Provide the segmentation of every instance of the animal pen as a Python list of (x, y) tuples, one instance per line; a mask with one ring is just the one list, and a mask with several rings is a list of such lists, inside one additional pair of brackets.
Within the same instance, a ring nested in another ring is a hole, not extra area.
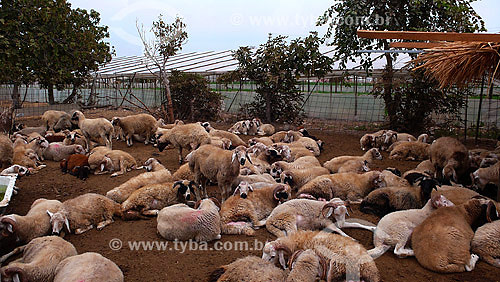
[[(166, 101), (164, 91), (158, 79), (153, 74), (156, 70), (145, 57), (140, 56), (114, 57), (111, 62), (103, 66), (84, 84), (74, 92), (71, 84), (60, 90), (54, 89), (55, 105), (49, 105), (47, 91), (37, 84), (18, 86), (22, 107), (15, 110), (15, 119), (19, 120), (37, 118), (48, 109), (69, 111), (73, 109), (104, 107), (123, 107), (135, 109), (153, 109), (161, 106)], [(354, 63), (348, 64), (349, 71), (335, 70), (321, 79), (301, 77), (298, 87), (303, 95), (302, 107), (306, 118), (325, 122), (330, 130), (375, 130), (384, 124), (387, 118), (383, 99), (371, 95), (375, 83), (381, 78), (383, 70), (383, 60), (378, 57), (374, 64), (374, 70), (368, 74)], [(181, 71), (196, 73), (206, 78), (211, 89), (222, 94), (223, 100), (221, 111), (232, 114), (244, 114), (245, 104), (252, 102), (256, 94), (256, 85), (251, 81), (245, 80), (224, 84), (218, 83), (218, 77), (227, 72), (236, 69), (238, 63), (232, 56), (232, 51), (220, 51), (196, 52), (180, 54), (170, 58), (167, 67)], [(472, 95), (468, 97), (466, 105), (458, 118), (443, 115), (433, 117), (437, 125), (442, 127), (452, 134), (463, 135), (464, 129), (479, 126), (481, 137), (497, 137), (500, 124), (498, 112), (500, 106), (500, 90), (496, 84), (486, 93), (487, 87), (476, 84), (470, 87)], [(5, 111), (12, 103), (13, 85), (0, 85), (0, 105)], [(395, 77), (407, 77), (410, 71), (404, 65), (410, 60), (407, 55), (395, 64)], [(323, 49), (323, 53), (329, 55), (333, 52), (332, 47)]]

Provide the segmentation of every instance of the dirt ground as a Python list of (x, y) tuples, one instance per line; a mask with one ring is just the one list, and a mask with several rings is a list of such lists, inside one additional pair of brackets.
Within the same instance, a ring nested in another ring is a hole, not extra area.
[[(156, 233), (156, 219), (127, 221), (118, 220), (101, 231), (92, 230), (80, 235), (68, 235), (64, 237), (75, 246), (79, 253), (91, 251), (100, 253), (115, 262), (122, 270), (125, 276), (125, 281), (206, 281), (210, 273), (221, 265), (230, 263), (238, 258), (250, 255), (260, 256), (261, 252), (257, 247), (262, 247), (265, 241), (275, 239), (265, 228), (257, 231), (254, 237), (223, 235), (220, 241), (197, 245), (187, 246), (170, 242), (162, 251), (161, 246), (152, 245), (152, 250), (131, 250), (131, 242), (157, 242), (165, 244), (164, 240)], [(18, 195), (14, 196), (6, 213), (25, 214), (33, 201), (41, 197), (63, 201), (85, 193), (91, 192), (103, 194), (141, 172), (137, 170), (112, 179), (109, 175), (91, 176), (88, 180), (82, 181), (70, 175), (62, 174), (57, 162), (46, 161), (47, 167), (36, 175), (21, 178), (16, 184), (20, 190)], [(390, 251), (375, 261), (384, 281), (500, 281), (500, 270), (480, 261), (472, 272), (445, 275), (432, 272), (422, 268), (414, 258), (399, 259)], [(339, 155), (358, 155), (362, 153), (359, 147), (359, 135), (331, 134), (314, 130), (314, 134), (326, 142), (326, 149), (318, 159), (323, 162)], [(177, 151), (171, 149), (160, 153), (156, 148), (138, 143), (129, 148), (122, 142), (115, 142), (113, 148), (124, 150), (132, 154), (138, 161), (143, 162), (150, 157), (158, 158), (173, 173), (179, 166), (177, 160)], [(385, 152), (383, 161), (375, 161), (373, 169), (383, 169), (387, 167), (397, 167), (403, 172), (416, 166), (417, 162), (403, 162), (388, 160)], [(356, 229), (345, 229), (346, 233), (358, 240), (368, 249), (372, 247), (372, 232)], [(350, 218), (360, 218), (375, 223), (379, 218), (361, 213), (356, 205)], [(248, 250), (234, 250), (236, 242), (248, 242)], [(131, 113), (121, 111), (112, 113), (107, 112), (105, 116), (126, 115)], [(215, 194), (215, 189), (211, 188), (208, 193)], [(228, 250), (219, 250), (221, 246)]]

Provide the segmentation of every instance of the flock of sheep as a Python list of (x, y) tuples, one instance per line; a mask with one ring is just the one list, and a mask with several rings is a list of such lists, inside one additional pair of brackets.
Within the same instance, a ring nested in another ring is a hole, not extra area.
[[(0, 135), (0, 159), (4, 168), (1, 175), (24, 175), (43, 173), (44, 160), (58, 161), (62, 170), (83, 179), (95, 174), (121, 175), (133, 169), (147, 169), (102, 195), (89, 193), (64, 201), (37, 199), (26, 215), (11, 214), (0, 217), (1, 239), (11, 238), (19, 247), (0, 258), (2, 265), (14, 254), (22, 253), (22, 257), (0, 268), (1, 281), (123, 281), (123, 274), (116, 264), (96, 253), (77, 254), (73, 245), (61, 238), (66, 233), (80, 234), (94, 228), (101, 230), (117, 217), (127, 220), (157, 217), (157, 233), (167, 240), (211, 241), (220, 239), (222, 234), (238, 234), (253, 235), (256, 229), (263, 227), (278, 238), (265, 244), (262, 257), (247, 256), (217, 269), (210, 277), (210, 281), (315, 281), (319, 279), (333, 281), (359, 274), (358, 280), (381, 281), (375, 260), (391, 248), (398, 257), (414, 256), (423, 267), (441, 273), (471, 271), (479, 259), (500, 268), (500, 226), (497, 203), (473, 190), (472, 185), (480, 191), (487, 185), (498, 184), (500, 147), (493, 151), (469, 150), (454, 138), (442, 137), (429, 144), (429, 135), (423, 134), (416, 138), (408, 134), (385, 130), (363, 136), (360, 141), (361, 149), (366, 151), (363, 155), (336, 157), (322, 164), (317, 159), (325, 144), (306, 130), (275, 132), (275, 128), (256, 119), (237, 122), (228, 131), (215, 129), (207, 122), (165, 124), (147, 113), (123, 117), (90, 119), (78, 110), (70, 114), (58, 111), (46, 111), (42, 117), (42, 126), (21, 128), (10, 137)], [(161, 153), (167, 147), (178, 149), (180, 168), (173, 174), (153, 157), (140, 165), (128, 152), (112, 149), (113, 139), (120, 139), (132, 147), (134, 141), (154, 144)], [(376, 172), (369, 169), (375, 159), (382, 159), (381, 150), (390, 152), (389, 158), (401, 160), (422, 160), (418, 166), (402, 175), (395, 167)], [(382, 217), (376, 225), (347, 220), (348, 207), (359, 203), (361, 211)], [(367, 250), (341, 228), (362, 228), (373, 232), (374, 249)], [(218, 185), (218, 199), (207, 195), (208, 184)], [(257, 135), (244, 142), (237, 134)], [(185, 157), (182, 149), (190, 151)]]

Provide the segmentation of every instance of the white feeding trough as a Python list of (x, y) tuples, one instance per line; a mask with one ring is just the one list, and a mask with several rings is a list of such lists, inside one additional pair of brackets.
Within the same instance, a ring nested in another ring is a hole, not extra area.
[(7, 207), (10, 201), (13, 191), (17, 176), (0, 176), (0, 199), (2, 199), (0, 202), (0, 209)]

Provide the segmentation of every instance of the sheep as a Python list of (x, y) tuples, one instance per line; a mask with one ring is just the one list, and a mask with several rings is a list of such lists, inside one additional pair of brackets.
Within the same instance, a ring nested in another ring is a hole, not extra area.
[(416, 187), (414, 186), (386, 187), (377, 189), (371, 192), (365, 197), (361, 203), (360, 208), (361, 212), (374, 214), (381, 217), (391, 212), (400, 210), (415, 209), (421, 209), (430, 198), (433, 189), (437, 190), (438, 183), (433, 179), (423, 178)]
[(401, 160), (424, 160), (429, 158), (429, 151), (430, 145), (426, 143), (414, 141), (409, 142), (404, 142), (394, 147), (389, 156), (390, 159)]
[(80, 179), (84, 180), (89, 177), (90, 171), (90, 167), (87, 156), (83, 154), (71, 154), (67, 159), (63, 159), (60, 163), (60, 167), (63, 173), (69, 172), (72, 175), (76, 176)]
[(193, 209), (185, 204), (178, 204), (164, 208), (158, 213), (157, 224), (157, 231), (162, 237), (168, 240), (180, 240), (184, 241), (193, 239), (198, 242), (202, 241), (205, 242), (221, 239), (221, 227), (218, 202), (213, 198), (201, 200), (199, 207)]
[(86, 153), (84, 149), (81, 145), (63, 145), (62, 142), (53, 142), (55, 143), (50, 143), (48, 147), (43, 153), (43, 155), (44, 159), (56, 161), (60, 161), (64, 159), (67, 159), (70, 155), (75, 154), (84, 154)]
[(304, 157), (299, 158), (293, 162), (290, 163), (285, 161), (277, 161), (272, 164), (270, 170), (270, 174), (275, 178), (279, 179), (281, 174), (284, 170), (295, 169), (303, 169), (313, 167), (321, 167), (321, 165), (315, 156), (306, 156)]
[(18, 134), (27, 135), (31, 133), (35, 132), (43, 136), (46, 134), (47, 130), (48, 129), (44, 126), (40, 126), (38, 127), (26, 127), (20, 130), (16, 131), (15, 131), (13, 135)]
[(286, 131), (278, 131), (269, 137), (273, 142), (274, 143), (283, 142), (288, 132)]
[(130, 196), (121, 204), (123, 213), (128, 220), (132, 219), (141, 218), (144, 216), (154, 216), (158, 214), (158, 211), (167, 206), (179, 203), (189, 203), (198, 199), (199, 197), (194, 182), (185, 180), (180, 181), (151, 184), (142, 187), (132, 192)]
[(69, 128), (71, 128), (71, 116), (67, 113), (63, 111), (50, 110), (46, 110), (48, 111), (45, 111), (41, 118), (43, 124), (47, 130), (56, 130), (54, 129), (63, 130)]
[(87, 252), (82, 254), (73, 256), (66, 258), (60, 262), (55, 270), (54, 282), (75, 281), (85, 281), (89, 282), (91, 281), (122, 282), (125, 280), (122, 272), (118, 266), (112, 261), (97, 253)]
[[(185, 123), (181, 120), (176, 119), (173, 124), (163, 124), (159, 123), (157, 124), (159, 128), (170, 129), (178, 125), (184, 125)], [(164, 122), (163, 119), (161, 119), (157, 121), (160, 122)]]
[(339, 173), (335, 174), (318, 176), (300, 188), (296, 195), (306, 194), (304, 195), (310, 195), (318, 199), (323, 198), (329, 200), (335, 197), (355, 202), (360, 202), (372, 189), (383, 187), (383, 179), (380, 171), (371, 171), (363, 174), (351, 173)]
[(257, 135), (264, 136), (270, 136), (274, 134), (275, 132), (275, 127), (271, 124), (261, 124), (258, 128)]
[(72, 116), (71, 120), (77, 122), (78, 126), (81, 130), (87, 142), (87, 146), (85, 149), (89, 151), (90, 142), (92, 138), (100, 138), (100, 140), (104, 141), (107, 148), (112, 149), (112, 138), (114, 130), (113, 126), (110, 121), (104, 118), (86, 119), (83, 113), (79, 111), (75, 111)]
[[(471, 249), (472, 253), (477, 254), (480, 258), (482, 260), (493, 266), (500, 267), (500, 220), (496, 220), (490, 223), (487, 223), (480, 227), (476, 230), (471, 244)], [(497, 216), (498, 218), (498, 211)]]
[(168, 182), (172, 182), (174, 180), (170, 171), (163, 166), (159, 161), (153, 158), (150, 158), (143, 164), (147, 171), (143, 173), (131, 178), (125, 182), (118, 186), (110, 190), (106, 193), (106, 197), (111, 199), (118, 203), (124, 202), (132, 193), (140, 188), (148, 185)]
[(232, 142), (228, 138), (211, 136), (209, 145), (210, 144), (223, 149), (228, 150), (232, 147)]
[(491, 183), (496, 185), (499, 181), (500, 169), (500, 162), (498, 162), (494, 165), (489, 167), (477, 169), (475, 172), (471, 173), (471, 177), (473, 182), (479, 189), (483, 190), (487, 184)]
[(29, 168), (31, 173), (35, 173), (47, 166), (39, 163), (39, 158), (35, 151), (31, 149), (27, 149), (23, 147), (19, 147), (14, 149), (13, 159), (13, 163), (19, 165)]
[(183, 179), (193, 181), (195, 180), (195, 177), (193, 171), (190, 169), (189, 164), (190, 163), (186, 163), (182, 165), (177, 169), (177, 170), (172, 176), (172, 181), (185, 180)]
[(397, 186), (409, 186), (410, 184), (407, 180), (403, 178), (398, 176), (388, 168), (381, 172), (382, 174), (383, 180), (385, 184), (386, 187)]
[(235, 134), (247, 134), (248, 128), (245, 126), (244, 121), (238, 121), (232, 126), (228, 129), (228, 132)]
[(77, 250), (72, 244), (57, 236), (44, 236), (46, 237), (35, 238), (26, 245), (14, 249), (11, 253), (4, 255), (0, 260), (0, 262), (5, 262), (9, 257), (22, 252), (23, 256), (0, 269), (0, 273), (3, 281), (39, 281), (44, 282), (52, 281), (55, 275), (55, 271), (59, 263), (65, 258), (77, 255)]
[(17, 165), (13, 165), (5, 169), (0, 172), (0, 175), (5, 176), (21, 176), (28, 175), (30, 174), (30, 170), (27, 168), (23, 166)]
[(351, 160), (346, 162), (339, 168), (337, 172), (340, 173), (346, 173), (350, 172), (357, 173), (362, 173), (370, 171), (367, 161)]
[(261, 143), (267, 146), (269, 146), (273, 144), (273, 141), (268, 137), (258, 137), (260, 138), (255, 137), (248, 140), (248, 145), (251, 146), (252, 146), (258, 143)]
[[(314, 230), (328, 228), (337, 233), (343, 236), (350, 237), (339, 228), (346, 227), (358, 227), (373, 231), (374, 227), (370, 226), (365, 226), (358, 223), (349, 222), (345, 222), (345, 215), (347, 212), (346, 203), (338, 198), (334, 198), (328, 202), (309, 199), (294, 199), (286, 202), (276, 207), (269, 216), (266, 222), (266, 227), (268, 231), (277, 237), (287, 236), (298, 230)], [(330, 218), (333, 213), (335, 220), (335, 225)]]
[(182, 151), (183, 148), (193, 150), (197, 148), (201, 145), (210, 143), (210, 139), (209, 135), (203, 126), (197, 123), (194, 124), (178, 125), (171, 129), (164, 132), (158, 139), (158, 148), (161, 153), (167, 145), (171, 144), (179, 150), (179, 164), (182, 164), (183, 160)]
[(375, 259), (383, 255), (388, 250), (394, 246), (394, 254), (400, 257), (414, 256), (413, 250), (405, 248), (411, 237), (411, 235), (416, 226), (422, 223), (432, 212), (441, 207), (448, 206), (453, 206), (454, 204), (441, 195), (435, 195), (420, 209), (412, 209), (393, 212), (384, 216), (378, 223), (374, 232), (373, 243), (375, 247), (367, 252)]
[(469, 167), (469, 154), (467, 148), (459, 141), (450, 137), (440, 137), (431, 144), (429, 151), (430, 151), (430, 160), (434, 166), (435, 170), (435, 177), (438, 179), (451, 180), (458, 183), (459, 178), (465, 175)]
[(276, 206), (290, 198), (290, 188), (288, 185), (278, 184), (268, 186), (254, 190), (251, 185), (242, 181), (232, 196), (227, 199), (222, 205), (220, 213), (222, 229), (222, 234), (244, 234), (250, 236), (254, 234), (254, 228), (262, 227), (266, 224), (265, 220)]
[(66, 138), (62, 141), (63, 143), (63, 145), (69, 145), (76, 144), (80, 145), (85, 148), (87, 148), (87, 141), (83, 136), (83, 132), (82, 134), (81, 130), (77, 129), (66, 134)]
[(361, 149), (364, 151), (369, 149), (372, 148), (378, 148), (381, 146), (384, 139), (384, 136), (383, 136), (386, 131), (387, 130), (381, 130), (371, 134), (366, 134), (361, 137), (360, 140)]
[(87, 193), (63, 202), (59, 209), (54, 213), (48, 210), (47, 213), (50, 217), (50, 223), (52, 227), (52, 234), (59, 235), (65, 226), (68, 233), (81, 234), (91, 229), (96, 225), (97, 230), (101, 230), (106, 226), (113, 222), (113, 216), (122, 216), (121, 205), (102, 195), (91, 193)]
[(321, 167), (310, 167), (312, 168), (298, 169), (292, 169), (283, 171), (280, 175), (281, 182), (290, 185), (293, 191), (297, 191), (301, 187), (313, 179), (318, 176), (329, 174), (329, 170), (325, 168)]
[(236, 189), (239, 185), (240, 183), (244, 181), (248, 183), (249, 184), (256, 184), (260, 186), (272, 185), (277, 184), (277, 183), (273, 177), (269, 174), (265, 173), (265, 174), (242, 175), (240, 175), (236, 178), (235, 179), (232, 184), (232, 189)]
[(255, 256), (248, 256), (246, 257), (237, 259), (237, 260), (227, 265), (221, 266), (212, 272), (208, 281), (211, 282), (244, 282), (273, 281), (271, 282), (285, 281), (287, 277), (287, 272), (277, 267), (271, 262)]
[(393, 142), (392, 144), (386, 148), (385, 147), (386, 151), (390, 152), (398, 145), (407, 142), (415, 142), (428, 143), (429, 137), (427, 134), (422, 134), (415, 140), (414, 141), (411, 137), (407, 140)]
[(348, 161), (356, 160), (361, 161), (366, 161), (368, 165), (372, 163), (374, 159), (381, 160), (382, 160), (382, 156), (377, 148), (372, 148), (367, 151), (361, 156), (342, 156), (333, 158), (323, 164), (323, 167), (327, 168), (332, 173), (337, 173), (339, 169), (340, 168)]
[(366, 249), (360, 244), (349, 238), (344, 237), (340, 235), (319, 231), (304, 231), (300, 230), (285, 237), (281, 237), (273, 241), (266, 243), (263, 250), (262, 259), (277, 263), (278, 260), (282, 266), (286, 268), (285, 255), (291, 256), (295, 251), (311, 249), (319, 256), (327, 261), (328, 268), (326, 281), (336, 281), (341, 279), (354, 280), (354, 274), (359, 276), (355, 280), (372, 281), (380, 281), (380, 276), (374, 260), (368, 255)]
[(15, 214), (7, 215), (0, 217), (0, 227), (2, 230), (2, 239), (4, 240), (12, 237), (17, 244), (25, 244), (35, 238), (47, 235), (51, 233), (50, 217), (46, 213), (47, 210), (54, 212), (58, 210), (62, 204), (59, 200), (49, 200), (41, 198), (34, 201), (31, 206), (30, 209), (26, 215), (22, 216)]
[(317, 281), (317, 277), (319, 277), (321, 281), (326, 279), (327, 268), (326, 261), (312, 250), (309, 249), (304, 251), (299, 250), (294, 253), (289, 260), (288, 264), (288, 268), (291, 269), (286, 281), (289, 282), (306, 282), (308, 281), (313, 282)]
[(13, 143), (6, 135), (0, 134), (0, 163), (1, 167), (9, 167), (13, 162), (13, 153), (14, 155)]
[(470, 253), (471, 244), (474, 234), (472, 226), (481, 226), (486, 220), (490, 222), (496, 217), (497, 213), (494, 203), (490, 200), (476, 198), (470, 200), (466, 203), (458, 206), (442, 207), (434, 212), (415, 228), (412, 235), (411, 244), (417, 260), (424, 268), (437, 272), (443, 273), (472, 271), (476, 263), (479, 258), (476, 254)]
[(228, 138), (231, 142), (232, 146), (236, 147), (240, 146), (244, 146), (246, 147), (247, 145), (243, 140), (233, 133), (222, 130), (218, 130), (213, 128), (208, 122), (205, 122), (201, 124), (204, 127), (211, 137)]
[(135, 158), (128, 153), (124, 151), (118, 150), (112, 150), (104, 154), (104, 161), (109, 164), (109, 159), (111, 162), (111, 168), (107, 167), (109, 172), (115, 172), (110, 176), (113, 177), (124, 174), (126, 172), (132, 169), (136, 169), (138, 170), (143, 168), (142, 166), (138, 166)]
[(25, 150), (30, 149), (34, 151), (39, 159), (43, 160), (43, 155), (44, 151), (48, 148), (49, 144), (49, 143), (44, 137), (37, 135), (39, 136), (34, 137), (26, 142), (18, 142), (17, 139), (14, 143), (14, 154), (17, 149), (19, 151), (24, 149)]
[(152, 115), (143, 113), (143, 114), (132, 115), (125, 117), (115, 117), (112, 122), (113, 126), (119, 126), (122, 130), (127, 142), (127, 146), (132, 146), (133, 142), (132, 138), (135, 133), (145, 138), (144, 144), (147, 145), (151, 138), (155, 133), (158, 127), (157, 121)]
[(412, 170), (409, 170), (404, 173), (402, 177), (406, 179), (413, 178), (412, 174), (418, 177), (417, 175), (424, 176), (431, 178), (434, 176), (435, 170), (434, 166), (430, 160), (425, 160), (418, 164), (416, 168)]
[(271, 146), (278, 149), (281, 147), (285, 150), (289, 151), (289, 157), (283, 158), (286, 160), (290, 161), (294, 161), (298, 159), (299, 158), (307, 156), (314, 156), (314, 153), (310, 151), (310, 150), (306, 148), (300, 143), (288, 143), (287, 145), (275, 144)]
[(203, 145), (195, 151), (192, 154), (189, 160), (189, 167), (194, 172), (195, 178), (195, 182), (202, 188), (203, 197), (207, 197), (206, 189), (207, 181), (209, 180), (217, 183), (221, 194), (222, 202), (227, 198), (227, 194), (230, 193), (231, 184), (239, 174), (240, 170), (240, 165), (244, 165), (248, 157), (245, 148), (241, 146), (232, 151), (227, 151), (211, 145)]
[(106, 153), (112, 151), (108, 148), (104, 146), (97, 146), (90, 151), (88, 158), (89, 165), (91, 170), (96, 170), (94, 174), (100, 174), (100, 173), (97, 169), (99, 168), (102, 173), (106, 167), (111, 168), (111, 160), (108, 158), (105, 160), (110, 162), (108, 164), (104, 162)]

